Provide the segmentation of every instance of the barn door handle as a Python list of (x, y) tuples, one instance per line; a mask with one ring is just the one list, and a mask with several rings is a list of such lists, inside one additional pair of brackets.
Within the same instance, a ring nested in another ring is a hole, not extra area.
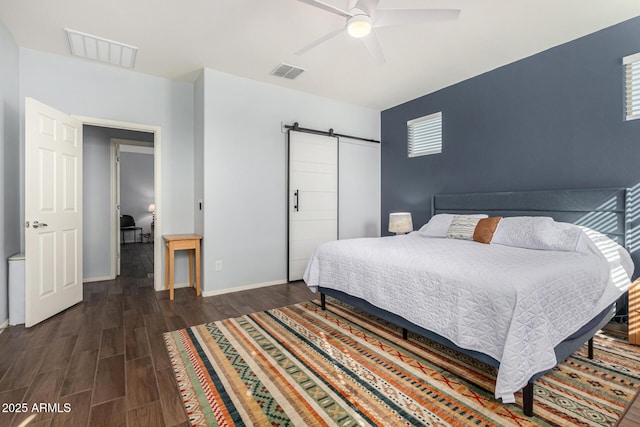
[(295, 211), (299, 211), (299, 190), (296, 190), (294, 194), (295, 200), (294, 209)]

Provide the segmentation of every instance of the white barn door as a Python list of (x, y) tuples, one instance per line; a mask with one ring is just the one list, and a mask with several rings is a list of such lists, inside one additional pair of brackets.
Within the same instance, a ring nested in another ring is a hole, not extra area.
[(315, 248), (320, 244), (328, 241), (337, 240), (338, 236), (338, 138), (295, 131), (289, 131), (289, 266), (288, 277), (289, 281), (301, 280), (307, 264)]
[(82, 122), (35, 100), (27, 98), (25, 102), (25, 259), (26, 266), (25, 321), (27, 327), (34, 325), (81, 301), (83, 297), (82, 278)]

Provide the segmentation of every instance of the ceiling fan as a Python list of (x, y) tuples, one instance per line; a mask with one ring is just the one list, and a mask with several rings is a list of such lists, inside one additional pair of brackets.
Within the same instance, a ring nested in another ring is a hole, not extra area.
[(373, 28), (389, 26), (424, 23), (451, 20), (456, 19), (460, 13), (460, 9), (437, 9), (421, 8), (415, 9), (377, 8), (379, 0), (350, 0), (346, 11), (318, 0), (298, 0), (302, 2), (346, 18), (345, 27), (331, 32), (294, 53), (300, 56), (313, 48), (345, 31), (352, 37), (360, 39), (376, 63), (381, 64), (385, 62), (385, 58)]

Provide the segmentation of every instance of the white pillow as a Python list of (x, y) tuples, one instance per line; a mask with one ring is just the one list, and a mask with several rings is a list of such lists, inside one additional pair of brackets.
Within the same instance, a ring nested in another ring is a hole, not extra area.
[(427, 237), (435, 237), (446, 238), (454, 216), (461, 216), (477, 218), (486, 218), (489, 216), (485, 214), (470, 214), (466, 215), (444, 214), (436, 214), (429, 221), (418, 230), (418, 232)]
[(560, 222), (555, 222), (551, 217), (506, 217), (501, 220), (494, 234), (491, 244), (495, 244), (532, 249), (544, 250), (567, 251), (575, 251), (583, 232), (581, 228), (572, 224)]

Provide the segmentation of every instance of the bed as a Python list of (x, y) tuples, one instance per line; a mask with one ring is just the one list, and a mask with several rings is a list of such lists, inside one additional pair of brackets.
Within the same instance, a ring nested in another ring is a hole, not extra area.
[[(627, 231), (625, 188), (601, 189), (443, 195), (434, 197), (432, 211), (435, 220), (455, 215), (456, 221), (462, 221), (467, 215), (481, 213), (491, 217), (504, 217), (496, 231), (502, 243), (510, 243), (509, 223), (516, 234), (527, 223), (546, 224), (549, 242), (560, 245), (541, 248), (520, 247), (507, 244), (483, 244), (468, 240), (427, 235), (423, 232), (372, 239), (354, 239), (327, 243), (318, 247), (309, 263), (304, 278), (310, 289), (321, 292), (323, 308), (326, 294), (402, 326), (405, 338), (408, 330), (417, 333), (498, 368), (495, 396), (505, 403), (514, 403), (514, 392), (523, 389), (525, 414), (533, 416), (533, 381), (578, 349), (609, 321), (616, 311), (616, 302), (628, 287), (634, 265), (623, 248)], [(589, 227), (584, 230), (564, 222)]]

